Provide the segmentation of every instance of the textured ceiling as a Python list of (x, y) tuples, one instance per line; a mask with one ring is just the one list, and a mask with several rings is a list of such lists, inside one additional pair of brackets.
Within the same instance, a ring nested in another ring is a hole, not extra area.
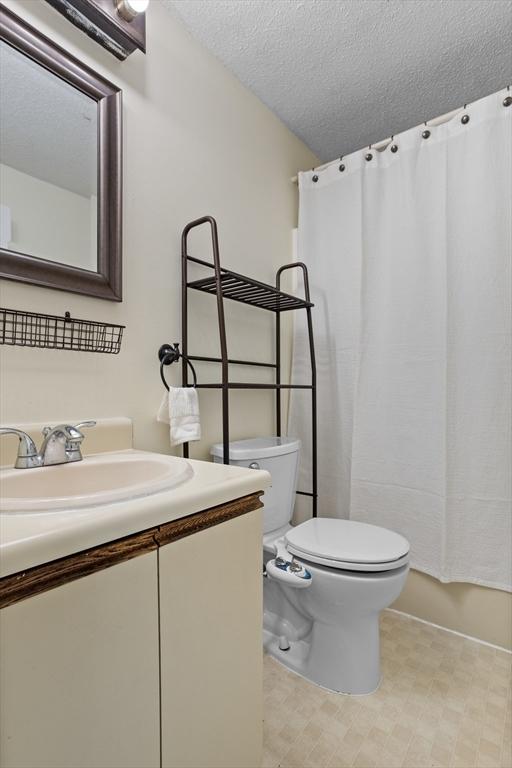
[(179, 15), (192, 34), (201, 41), (296, 134), (324, 161), (351, 152), (501, 89), (512, 82), (512, 1), (501, 0), (160, 0), (170, 9)]
[(0, 161), (24, 173), (87, 197), (96, 193), (97, 115), (97, 103), (2, 41), (0, 45)]

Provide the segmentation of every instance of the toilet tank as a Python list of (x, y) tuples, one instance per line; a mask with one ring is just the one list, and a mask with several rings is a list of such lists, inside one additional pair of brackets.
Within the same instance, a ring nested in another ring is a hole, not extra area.
[[(262, 500), (264, 504), (264, 533), (268, 533), (284, 526), (290, 522), (292, 518), (297, 480), (300, 440), (289, 437), (264, 437), (236, 441), (229, 444), (230, 464), (236, 466), (266, 470), (271, 474), (272, 484), (263, 495)], [(212, 446), (210, 452), (215, 463), (223, 463), (223, 447), (220, 443)]]

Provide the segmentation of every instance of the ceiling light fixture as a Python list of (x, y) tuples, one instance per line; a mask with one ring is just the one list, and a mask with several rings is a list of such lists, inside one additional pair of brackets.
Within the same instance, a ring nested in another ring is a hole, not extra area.
[(138, 15), (145, 12), (149, 4), (149, 0), (113, 0), (117, 11), (122, 18), (129, 22), (133, 21)]

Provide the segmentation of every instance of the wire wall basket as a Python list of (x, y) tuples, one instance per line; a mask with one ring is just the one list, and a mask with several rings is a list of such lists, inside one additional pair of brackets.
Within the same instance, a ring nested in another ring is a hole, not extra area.
[(125, 326), (72, 318), (67, 311), (64, 316), (48, 315), (39, 313), (0, 308), (0, 344), (12, 345), (113, 354), (119, 354), (123, 333)]

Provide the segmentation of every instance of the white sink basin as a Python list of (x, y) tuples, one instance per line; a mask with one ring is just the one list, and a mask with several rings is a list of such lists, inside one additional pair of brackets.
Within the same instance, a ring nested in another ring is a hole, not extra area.
[(181, 458), (137, 451), (97, 454), (74, 463), (31, 469), (0, 469), (0, 513), (29, 513), (54, 511), (95, 506), (146, 496), (169, 490), (184, 483), (192, 477), (194, 472), (189, 462)]

